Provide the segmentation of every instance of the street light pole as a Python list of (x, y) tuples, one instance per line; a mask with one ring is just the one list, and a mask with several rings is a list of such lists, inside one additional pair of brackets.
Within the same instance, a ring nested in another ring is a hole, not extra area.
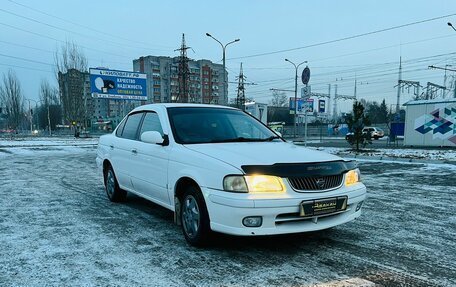
[(223, 53), (223, 90), (224, 94), (223, 95), (225, 101), (225, 95), (226, 97), (226, 104), (228, 104), (227, 84), (226, 77), (226, 48), (227, 46), (236, 42), (240, 41), (240, 39), (236, 39), (224, 45), (218, 40), (208, 33), (205, 35), (213, 39), (219, 43), (221, 45)]
[(296, 138), (297, 132), (297, 125), (296, 121), (297, 117), (297, 104), (298, 106), (297, 99), (297, 86), (298, 74), (298, 70), (299, 66), (305, 63), (307, 63), (307, 61), (302, 62), (297, 65), (291, 61), (287, 59), (284, 60), (292, 64), (295, 68), (295, 87), (294, 94), (295, 92), (294, 101), (294, 138)]
[[(28, 101), (29, 105), (28, 104), (29, 108), (28, 110), (30, 114), (30, 127), (31, 135), (33, 135), (33, 116), (31, 107), (31, 103), (29, 102), (33, 101), (35, 104), (35, 112), (36, 114), (37, 105), (37, 101), (32, 99), (30, 99), (26, 98), (28, 99), (24, 99)], [(38, 118), (37, 121), (38, 123)]]

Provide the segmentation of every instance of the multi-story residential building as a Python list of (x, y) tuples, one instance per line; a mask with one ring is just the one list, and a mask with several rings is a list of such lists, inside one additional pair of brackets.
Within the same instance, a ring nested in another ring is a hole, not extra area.
[[(152, 103), (167, 102), (172, 102), (176, 100), (179, 94), (179, 79), (178, 75), (179, 57), (153, 56), (148, 56), (133, 60), (133, 71), (147, 73), (147, 81), (148, 101)], [(188, 102), (196, 103), (219, 104), (226, 105), (228, 97), (226, 92), (224, 92), (224, 84), (228, 78), (228, 73), (223, 73), (223, 65), (219, 64), (215, 64), (208, 60), (188, 60), (189, 73), (188, 82)], [(225, 82), (222, 78), (225, 77)]]

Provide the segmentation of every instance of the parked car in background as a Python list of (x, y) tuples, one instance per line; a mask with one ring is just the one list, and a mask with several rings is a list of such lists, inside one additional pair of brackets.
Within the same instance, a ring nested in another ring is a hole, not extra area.
[(385, 137), (384, 136), (384, 131), (381, 129), (377, 127), (365, 127), (363, 130), (363, 132), (368, 133), (370, 133), (371, 138), (377, 139)]
[(108, 198), (114, 202), (124, 201), (128, 191), (174, 211), (176, 223), (182, 226), (183, 235), (191, 245), (201, 245), (206, 244), (212, 231), (235, 235), (249, 236), (294, 233), (326, 229), (351, 221), (360, 216), (362, 204), (366, 197), (366, 188), (360, 180), (360, 172), (354, 161), (348, 161), (333, 155), (297, 146), (284, 140), (256, 118), (238, 109), (223, 106), (191, 104), (153, 104), (139, 107), (130, 112), (112, 133), (100, 137), (96, 161), (102, 175)]
[[(379, 138), (383, 138), (384, 136), (385, 135), (383, 130), (379, 128), (375, 127), (366, 127), (362, 129), (363, 134), (370, 134), (370, 138), (379, 139)], [(345, 135), (345, 138), (348, 142), (350, 138), (351, 137), (355, 134), (352, 132), (350, 132)]]

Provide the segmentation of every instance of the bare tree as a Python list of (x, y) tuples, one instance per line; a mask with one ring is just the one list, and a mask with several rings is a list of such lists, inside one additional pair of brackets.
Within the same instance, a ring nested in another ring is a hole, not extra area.
[[(39, 93), (40, 100), (42, 103), (43, 107), (47, 114), (47, 122), (49, 133), (50, 136), (51, 134), (51, 126), (52, 128), (51, 119), (51, 105), (58, 105), (59, 103), (58, 94), (58, 90), (54, 87), (52, 87), (46, 79), (42, 79), (41, 81)], [(54, 112), (53, 120), (54, 124), (56, 123), (55, 114)]]
[(20, 83), (14, 71), (10, 69), (7, 74), (3, 74), (2, 82), (0, 85), (0, 101), (3, 102), (6, 107), (6, 110), (8, 118), (8, 123), (11, 128), (16, 129), (19, 127), (24, 115), (24, 99), (21, 88)]
[(57, 75), (59, 73), (67, 73), (70, 69), (74, 69), (83, 72), (87, 71), (88, 67), (88, 63), (87, 59), (82, 50), (77, 44), (73, 42), (68, 41), (59, 48), (57, 50), (54, 56)]
[(272, 97), (272, 98), (270, 102), (271, 106), (278, 107), (284, 107), (288, 105), (288, 99), (285, 93), (284, 92), (274, 91), (273, 90)]
[(86, 101), (84, 91), (85, 74), (88, 68), (88, 62), (86, 57), (80, 47), (73, 42), (67, 42), (55, 52), (55, 65), (57, 78), (59, 85), (60, 99), (62, 106), (64, 119), (70, 123), (74, 122), (78, 123), (85, 122), (87, 117), (86, 110)]

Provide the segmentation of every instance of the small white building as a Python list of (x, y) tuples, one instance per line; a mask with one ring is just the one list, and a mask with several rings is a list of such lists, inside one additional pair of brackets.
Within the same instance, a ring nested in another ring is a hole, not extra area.
[(245, 103), (245, 111), (255, 117), (266, 125), (267, 123), (267, 119), (268, 113), (267, 108), (267, 104), (260, 103), (254, 102), (247, 102), (249, 103)]
[(424, 100), (410, 101), (404, 104), (406, 107), (405, 131), (404, 140), (404, 145), (411, 146), (443, 146), (456, 147), (456, 98), (454, 99), (442, 99)]

